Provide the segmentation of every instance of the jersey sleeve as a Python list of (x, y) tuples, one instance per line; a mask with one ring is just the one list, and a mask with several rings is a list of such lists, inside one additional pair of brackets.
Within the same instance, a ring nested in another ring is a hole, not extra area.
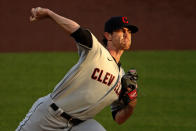
[(91, 33), (87, 30), (82, 28), (80, 28), (73, 33), (71, 35), (79, 45), (85, 48), (90, 49), (92, 48), (92, 37)]
[(80, 27), (80, 28), (70, 35), (75, 39), (75, 40), (77, 43), (78, 53), (80, 57), (81, 59), (82, 57), (82, 60), (86, 58), (88, 54), (88, 57), (91, 57), (91, 59), (95, 59), (97, 57), (95, 56), (100, 56), (101, 53), (104, 48), (103, 46), (97, 39), (88, 29), (84, 29)]

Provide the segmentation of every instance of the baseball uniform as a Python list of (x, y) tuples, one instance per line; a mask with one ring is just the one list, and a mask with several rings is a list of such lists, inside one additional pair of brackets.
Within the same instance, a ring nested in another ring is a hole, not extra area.
[[(80, 28), (71, 35), (76, 41), (78, 49), (78, 53), (80, 57), (77, 63), (71, 68), (60, 82), (56, 86), (52, 92), (46, 96), (41, 98), (36, 101), (25, 118), (20, 124), (16, 130), (17, 131), (66, 131), (70, 130), (75, 131), (89, 131), (93, 129), (95, 131), (104, 131), (105, 129), (96, 121), (92, 118), (99, 112), (108, 105), (112, 105), (112, 111), (115, 112), (121, 108), (121, 103), (118, 102), (118, 96), (120, 92), (121, 88), (121, 78), (124, 73), (124, 71), (111, 55), (107, 49), (100, 43), (90, 31)], [(71, 117), (69, 120), (64, 118), (68, 118)], [(72, 118), (74, 120), (72, 123)]]

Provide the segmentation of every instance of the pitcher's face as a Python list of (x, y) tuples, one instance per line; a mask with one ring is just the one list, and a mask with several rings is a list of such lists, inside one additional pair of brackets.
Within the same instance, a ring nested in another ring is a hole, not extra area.
[(119, 29), (113, 32), (112, 35), (112, 42), (115, 47), (119, 49), (126, 50), (128, 50), (130, 48), (131, 44), (131, 31), (127, 28), (121, 28), (123, 29)]

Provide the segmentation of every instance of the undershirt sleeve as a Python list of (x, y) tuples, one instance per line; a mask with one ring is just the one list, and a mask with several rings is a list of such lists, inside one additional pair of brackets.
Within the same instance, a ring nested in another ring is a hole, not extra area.
[(92, 47), (92, 37), (91, 33), (87, 30), (82, 28), (79, 28), (79, 29), (72, 33), (71, 35), (75, 40), (77, 42), (81, 45), (84, 45), (82, 46), (87, 47), (91, 49)]
[(114, 121), (115, 119), (115, 117), (118, 111), (120, 111), (124, 106), (121, 102), (117, 101), (116, 100), (113, 104), (112, 102), (111, 109), (112, 114)]

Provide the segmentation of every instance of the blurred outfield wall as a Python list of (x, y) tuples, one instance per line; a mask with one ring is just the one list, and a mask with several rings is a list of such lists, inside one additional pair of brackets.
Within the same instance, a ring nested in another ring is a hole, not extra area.
[(30, 24), (29, 22), (30, 8), (40, 6), (49, 8), (61, 15), (65, 16), (74, 20), (79, 23), (83, 27), (88, 27), (97, 37), (101, 41), (105, 21), (112, 16), (127, 16), (129, 20), (129, 23), (136, 24), (139, 28), (139, 32), (134, 36), (132, 48), (134, 50), (183, 50), (196, 49), (195, 39), (196, 29), (196, 7), (196, 0), (158, 0), (160, 1), (152, 0), (71, 0), (73, 1), (61, 0), (56, 1), (48, 0), (0, 0), (0, 38), (0, 52), (18, 52), (41, 51), (67, 51), (76, 50), (76, 48), (73, 39), (66, 35), (62, 29), (58, 27), (55, 23), (49, 20), (45, 20)]

